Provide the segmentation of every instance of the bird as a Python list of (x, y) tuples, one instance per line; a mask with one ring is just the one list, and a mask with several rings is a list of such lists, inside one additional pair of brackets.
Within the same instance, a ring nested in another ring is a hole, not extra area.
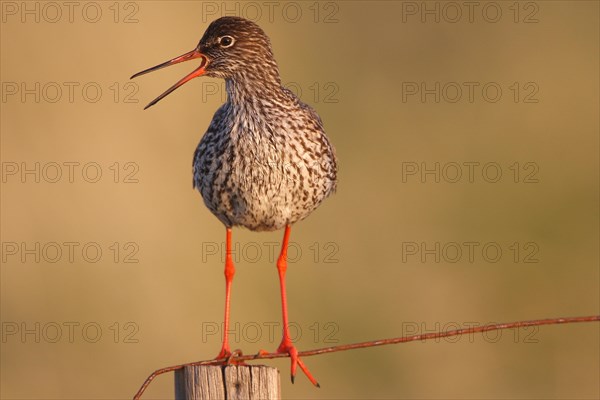
[(322, 120), (314, 109), (300, 100), (293, 92), (283, 86), (269, 37), (255, 22), (236, 16), (225, 16), (211, 22), (196, 47), (191, 51), (133, 75), (130, 79), (159, 69), (193, 59), (200, 59), (200, 65), (147, 105), (144, 109), (152, 106), (193, 78), (204, 76), (224, 79), (227, 96), (226, 102), (216, 111), (193, 156), (193, 187), (199, 191), (206, 206), (224, 226), (226, 231), (225, 278), (225, 310), (222, 347), (215, 360), (228, 359), (232, 357), (228, 339), (231, 290), (235, 269), (231, 252), (233, 227), (243, 227), (256, 232), (283, 230), (282, 246), (276, 264), (280, 285), (283, 326), (282, 340), (275, 353), (288, 354), (291, 360), (291, 380), (293, 384), (298, 365), (315, 387), (321, 387), (298, 355), (298, 351), (290, 339), (286, 289), (287, 252), (292, 226), (312, 213), (324, 200), (335, 192), (337, 187), (337, 161), (334, 147), (325, 133)]

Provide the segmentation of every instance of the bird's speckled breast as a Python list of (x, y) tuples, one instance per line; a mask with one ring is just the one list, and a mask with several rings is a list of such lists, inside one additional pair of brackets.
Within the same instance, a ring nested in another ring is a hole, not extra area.
[(200, 192), (206, 205), (217, 218), (227, 226), (242, 226), (255, 231), (267, 231), (280, 229), (305, 218), (329, 195), (336, 190), (336, 162), (333, 148), (325, 135), (318, 115), (308, 106), (302, 103), (286, 90), (279, 101), (265, 100), (258, 103), (247, 102), (248, 107), (240, 107), (228, 102), (217, 111), (207, 131), (197, 147), (193, 160), (194, 185)]

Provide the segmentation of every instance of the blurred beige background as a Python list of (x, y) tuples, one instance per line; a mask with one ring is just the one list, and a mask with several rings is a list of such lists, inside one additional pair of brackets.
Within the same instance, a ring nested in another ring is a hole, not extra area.
[[(130, 399), (149, 372), (164, 366), (214, 357), (219, 350), (223, 305), (223, 264), (219, 251), (225, 231), (192, 189), (191, 162), (193, 151), (223, 97), (220, 81), (207, 78), (194, 80), (146, 112), (143, 106), (196, 66), (194, 61), (130, 81), (129, 75), (192, 49), (211, 20), (228, 12), (255, 19), (271, 37), (284, 82), (318, 110), (339, 156), (339, 192), (291, 232), (297, 254), (288, 271), (290, 317), (295, 323), (299, 350), (493, 322), (599, 313), (598, 207), (599, 11), (597, 2), (482, 2), (471, 10), (461, 2), (295, 2), (283, 4), (164, 1), (75, 3), (72, 9), (60, 3), (3, 1), (1, 26), (2, 290), (1, 395), (3, 399)], [(284, 398), (429, 398), (574, 398), (599, 398), (600, 332), (598, 323), (547, 327), (433, 342), (398, 345), (306, 358), (306, 362), (323, 387), (315, 390), (303, 376), (289, 384), (289, 360), (268, 361), (281, 369)], [(233, 346), (247, 353), (276, 348), (280, 339), (280, 303), (274, 259), (282, 233), (254, 233), (239, 229), (233, 231), (238, 251), (232, 302)], [(172, 398), (173, 375), (160, 376), (146, 392), (146, 399)]]

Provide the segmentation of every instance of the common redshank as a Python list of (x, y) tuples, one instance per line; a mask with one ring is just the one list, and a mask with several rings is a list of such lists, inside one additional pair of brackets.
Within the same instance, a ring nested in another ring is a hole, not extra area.
[(287, 250), (292, 225), (305, 218), (320, 205), (322, 201), (335, 191), (337, 170), (334, 149), (324, 132), (322, 121), (313, 108), (299, 100), (291, 91), (282, 86), (278, 67), (274, 58), (269, 38), (259, 26), (253, 22), (239, 17), (228, 16), (213, 20), (194, 50), (136, 74), (131, 78), (188, 60), (201, 58), (201, 65), (147, 105), (152, 106), (179, 87), (193, 78), (203, 75), (225, 79), (227, 100), (216, 112), (193, 157), (193, 185), (201, 194), (206, 206), (226, 227), (225, 281), (226, 285), (224, 326), (222, 347), (216, 359), (226, 359), (232, 355), (228, 339), (231, 284), (235, 273), (231, 252), (231, 234), (233, 226), (242, 226), (254, 231), (270, 231), (284, 229), (283, 241), (277, 265), (280, 284), (283, 320), (283, 339), (275, 352), (289, 354), (291, 361), (291, 378), (293, 383), (298, 365), (314, 385), (319, 385), (298, 355), (298, 351), (290, 339), (285, 279), (287, 266)]

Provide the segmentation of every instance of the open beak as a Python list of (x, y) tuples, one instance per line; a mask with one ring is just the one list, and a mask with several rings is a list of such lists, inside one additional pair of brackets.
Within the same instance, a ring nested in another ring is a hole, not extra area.
[(186, 61), (198, 58), (202, 59), (201, 65), (189, 74), (184, 77), (147, 105), (144, 110), (152, 106), (168, 95), (176, 89), (195, 77), (203, 75), (208, 64), (208, 58), (197, 49), (196, 49), (163, 63), (134, 74), (130, 79), (132, 79), (138, 76), (161, 69), (165, 67)]

